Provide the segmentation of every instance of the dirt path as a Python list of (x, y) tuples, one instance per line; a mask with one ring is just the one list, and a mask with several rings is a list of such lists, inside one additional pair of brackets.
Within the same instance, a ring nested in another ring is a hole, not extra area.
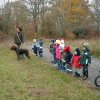
[[(89, 82), (87, 83), (89, 83), (94, 87), (95, 87), (94, 82), (95, 77), (99, 74), (100, 74), (99, 72), (100, 68), (100, 60), (93, 58), (92, 57), (92, 62), (90, 66), (89, 67), (89, 77), (87, 81)], [(43, 56), (44, 60), (50, 63), (53, 59), (52, 55), (50, 54), (49, 49), (47, 46), (44, 46), (43, 51)], [(30, 48), (31, 49), (32, 44), (31, 46), (31, 44), (27, 46)]]

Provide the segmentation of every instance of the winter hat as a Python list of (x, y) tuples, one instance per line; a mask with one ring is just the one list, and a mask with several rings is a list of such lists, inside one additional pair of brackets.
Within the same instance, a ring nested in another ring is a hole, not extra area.
[(61, 40), (61, 44), (64, 44), (64, 40), (62, 38)]
[(36, 39), (33, 39), (33, 43), (37, 42), (36, 41)]
[(89, 43), (84, 43), (82, 44), (85, 48), (89, 48)]
[(65, 38), (62, 38), (60, 39), (65, 41)]
[(64, 50), (66, 52), (70, 52), (70, 46), (66, 46)]
[(55, 39), (51, 39), (51, 43), (55, 44), (53, 43), (55, 43)]
[(61, 41), (60, 40), (56, 40), (56, 42), (55, 43), (60, 45), (61, 43)]
[(80, 56), (81, 53), (79, 48), (76, 48), (75, 50), (77, 54), (74, 55)]

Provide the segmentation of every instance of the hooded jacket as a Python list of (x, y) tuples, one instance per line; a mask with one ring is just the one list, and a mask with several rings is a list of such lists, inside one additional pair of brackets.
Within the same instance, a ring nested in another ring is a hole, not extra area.
[(80, 54), (80, 50), (81, 49), (77, 48), (75, 50), (76, 53), (73, 55), (71, 64), (73, 68), (81, 68), (80, 60), (81, 58)]
[(91, 57), (90, 50), (86, 47), (85, 46), (86, 50), (82, 51), (81, 56), (81, 64), (84, 66), (88, 66), (89, 63), (90, 65), (91, 61)]

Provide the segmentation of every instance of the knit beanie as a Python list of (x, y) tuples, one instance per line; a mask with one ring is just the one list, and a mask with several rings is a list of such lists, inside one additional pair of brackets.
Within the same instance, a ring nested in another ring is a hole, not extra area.
[(78, 53), (75, 55), (80, 56), (81, 53), (79, 48), (77, 48), (74, 50)]
[(66, 52), (70, 52), (70, 46), (66, 46), (64, 50)]

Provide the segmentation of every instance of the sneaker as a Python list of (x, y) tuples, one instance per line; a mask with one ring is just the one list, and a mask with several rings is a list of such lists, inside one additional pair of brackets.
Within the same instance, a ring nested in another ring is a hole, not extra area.
[(66, 70), (67, 71), (69, 72), (69, 69), (67, 67)]
[(83, 78), (83, 80), (86, 80), (87, 79), (85, 75)]
[(72, 72), (71, 68), (70, 70), (69, 68), (69, 72)]
[(52, 64), (54, 64), (54, 61), (51, 61)]
[(53, 65), (56, 67), (58, 67), (58, 65), (56, 64)]

